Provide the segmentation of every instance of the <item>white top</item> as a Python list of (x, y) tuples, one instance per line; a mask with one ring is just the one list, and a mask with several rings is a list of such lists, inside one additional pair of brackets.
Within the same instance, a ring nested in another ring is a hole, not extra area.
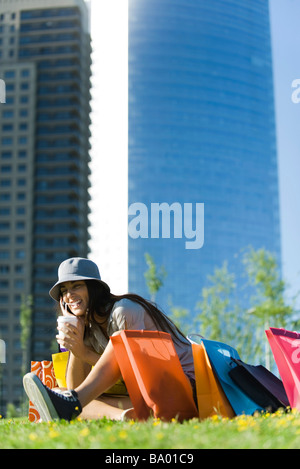
[[(146, 330), (153, 331), (160, 330), (164, 332), (170, 332), (158, 328), (149, 314), (140, 304), (128, 299), (123, 299), (115, 303), (108, 319), (107, 330), (108, 337), (110, 336), (115, 332), (126, 329), (129, 330)], [(191, 344), (186, 338), (184, 343), (184, 338), (180, 335), (180, 340), (175, 338), (179, 336), (171, 322), (171, 336), (182, 367), (184, 372), (188, 378), (195, 379), (193, 357)], [(102, 354), (109, 340), (104, 335), (100, 326), (94, 324), (92, 329), (90, 329), (85, 340), (86, 345), (91, 346), (97, 353)]]

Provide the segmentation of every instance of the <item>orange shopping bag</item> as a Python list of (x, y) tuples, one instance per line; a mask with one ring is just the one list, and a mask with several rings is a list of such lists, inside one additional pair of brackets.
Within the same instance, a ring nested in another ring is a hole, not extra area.
[(196, 387), (198, 404), (199, 418), (204, 419), (216, 415), (220, 415), (223, 417), (233, 418), (235, 414), (226, 397), (217, 379), (214, 374), (208, 355), (203, 344), (192, 343), (196, 382)]
[(193, 397), (192, 387), (182, 368), (172, 340), (170, 334), (157, 331), (142, 331), (124, 330), (120, 334), (110, 338), (112, 342), (118, 363), (130, 397), (138, 418), (143, 421), (151, 416), (165, 420), (176, 418), (180, 421), (199, 416)]
[[(46, 386), (52, 389), (57, 386), (57, 384), (54, 372), (53, 365), (52, 361), (31, 361), (31, 372), (35, 373)], [(33, 403), (29, 400), (29, 413), (28, 417), (30, 422), (37, 422), (40, 418), (39, 414)]]

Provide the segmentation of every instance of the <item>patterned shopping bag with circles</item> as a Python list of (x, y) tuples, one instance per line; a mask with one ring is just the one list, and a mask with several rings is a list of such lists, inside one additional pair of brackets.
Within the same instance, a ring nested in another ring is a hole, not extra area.
[[(52, 361), (31, 361), (31, 372), (35, 373), (45, 385), (52, 389), (57, 386), (53, 365)], [(40, 419), (40, 416), (38, 412), (33, 403), (29, 400), (29, 421), (37, 423)]]

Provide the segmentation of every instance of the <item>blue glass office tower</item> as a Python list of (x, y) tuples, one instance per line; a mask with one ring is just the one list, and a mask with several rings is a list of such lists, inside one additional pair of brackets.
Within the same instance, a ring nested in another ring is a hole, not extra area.
[(149, 228), (147, 237), (129, 237), (129, 290), (149, 297), (143, 274), (147, 268), (144, 257), (145, 251), (153, 256), (157, 266), (164, 265), (168, 275), (156, 299), (157, 303), (168, 313), (169, 298), (176, 305), (193, 310), (208, 276), (227, 259), (230, 269), (240, 276), (239, 263), (234, 256), (250, 244), (255, 248), (263, 247), (274, 253), (280, 262), (280, 241), (277, 164), (272, 73), (272, 58), (268, 0), (129, 0), (129, 204), (140, 203), (148, 207), (149, 227), (151, 223), (151, 203), (177, 203), (184, 209), (184, 203), (192, 204), (195, 216), (196, 203), (204, 203), (204, 246), (200, 249), (186, 249), (185, 238), (176, 238), (171, 230), (169, 238), (153, 238)]

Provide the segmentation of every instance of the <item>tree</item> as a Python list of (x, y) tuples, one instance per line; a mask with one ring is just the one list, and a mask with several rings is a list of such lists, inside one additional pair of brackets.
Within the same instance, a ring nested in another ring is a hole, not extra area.
[(274, 326), (286, 327), (287, 323), (291, 318), (293, 308), (285, 303), (284, 295), (286, 287), (284, 280), (281, 279), (278, 265), (274, 256), (269, 252), (263, 249), (256, 251), (251, 247), (248, 252), (244, 255), (243, 261), (248, 275), (249, 284), (256, 288), (256, 293), (252, 300), (254, 304), (251, 312), (264, 324), (268, 327), (271, 318)]
[[(275, 257), (269, 252), (264, 249), (255, 250), (251, 247), (244, 251), (241, 261), (244, 267), (246, 276), (246, 284), (243, 288), (244, 293), (243, 305), (240, 298), (241, 288), (237, 289), (236, 278), (228, 269), (227, 261), (220, 267), (215, 269), (213, 275), (208, 276), (209, 285), (203, 288), (201, 292), (201, 299), (197, 302), (196, 311), (194, 315), (184, 308), (170, 304), (171, 316), (178, 326), (187, 334), (197, 333), (208, 339), (226, 343), (236, 348), (240, 355), (242, 360), (252, 363), (256, 362), (264, 364), (269, 370), (271, 367), (270, 362), (271, 350), (264, 331), (271, 326), (295, 329), (300, 323), (292, 316), (295, 311), (294, 305), (289, 305), (285, 297), (286, 285), (280, 274), (280, 270)], [(157, 292), (161, 288), (166, 272), (162, 266), (158, 273), (153, 258), (148, 254), (144, 254), (149, 268), (145, 275), (146, 281), (153, 300)]]
[(191, 332), (191, 324), (193, 323), (193, 319), (190, 316), (190, 312), (188, 309), (178, 306), (173, 305), (170, 298), (169, 303), (170, 313), (170, 317), (177, 327), (186, 335), (190, 334)]
[(265, 344), (265, 366), (270, 369), (270, 348), (265, 337), (265, 330), (271, 326), (287, 328), (292, 320), (293, 306), (286, 304), (285, 295), (286, 285), (284, 281), (281, 277), (279, 267), (275, 257), (270, 252), (263, 249), (255, 250), (251, 247), (244, 253), (243, 261), (248, 278), (249, 285), (254, 288), (254, 294), (250, 300), (251, 308), (247, 311), (256, 318), (257, 330), (261, 332), (257, 342)]
[(234, 290), (235, 286), (234, 280), (234, 276), (228, 272), (227, 263), (224, 263), (222, 267), (214, 269), (214, 274), (207, 277), (210, 284), (210, 286), (202, 288), (202, 299), (197, 303), (196, 307), (201, 311), (197, 318), (199, 321), (202, 335), (212, 340), (220, 340), (225, 335), (224, 326), (228, 321), (229, 317), (231, 317), (230, 308), (230, 296)]
[(243, 357), (248, 357), (250, 353), (249, 340), (249, 333), (251, 326), (252, 318), (248, 315), (246, 319), (247, 324), (245, 324), (245, 318), (243, 318), (243, 310), (238, 301), (236, 291), (236, 283), (234, 274), (229, 272), (227, 262), (224, 262), (223, 267), (215, 269), (213, 275), (208, 276), (209, 286), (202, 289), (201, 295), (201, 299), (196, 306), (196, 310), (201, 312), (196, 317), (198, 333), (208, 339), (224, 342), (236, 348), (239, 352), (243, 351)]
[(22, 376), (26, 373), (28, 366), (30, 351), (30, 340), (32, 329), (32, 313), (33, 299), (31, 295), (26, 296), (22, 295), (20, 311), (20, 317), (21, 333), (20, 337), (21, 347), (23, 355), (22, 360)]
[(155, 302), (156, 295), (160, 288), (163, 286), (164, 280), (167, 274), (163, 265), (157, 272), (157, 268), (153, 258), (149, 253), (145, 253), (145, 259), (148, 266), (148, 270), (144, 274), (145, 279), (148, 290), (151, 296), (151, 300)]

